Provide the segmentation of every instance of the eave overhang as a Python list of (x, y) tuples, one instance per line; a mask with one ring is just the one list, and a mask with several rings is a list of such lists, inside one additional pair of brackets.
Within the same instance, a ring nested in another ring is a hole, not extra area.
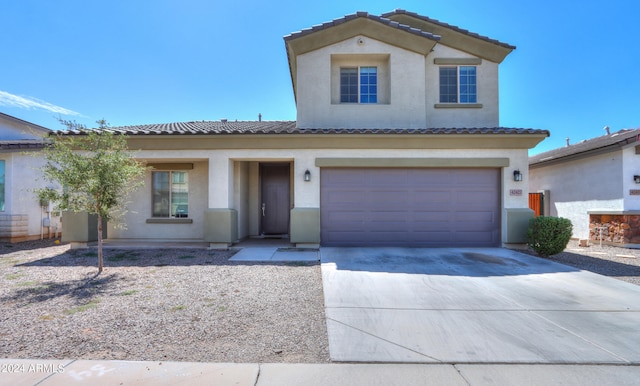
[(297, 67), (296, 60), (297, 56), (358, 36), (364, 36), (390, 44), (426, 56), (437, 43), (440, 37), (434, 34), (393, 21), (363, 12), (359, 12), (314, 27), (290, 34), (284, 37), (295, 99), (297, 92)]
[(378, 150), (391, 149), (531, 149), (548, 136), (544, 134), (458, 134), (420, 135), (404, 134), (400, 135), (350, 134), (292, 134), (266, 135), (245, 134), (239, 135), (230, 134), (213, 136), (201, 135), (187, 135), (177, 136), (156, 135), (132, 136), (128, 138), (129, 148), (136, 150), (175, 150), (260, 149), (372, 149)]
[(513, 51), (516, 47), (451, 25), (414, 13), (401, 10), (395, 10), (395, 11), (383, 14), (382, 17), (437, 35), (441, 37), (439, 43), (496, 63), (501, 63), (509, 53)]

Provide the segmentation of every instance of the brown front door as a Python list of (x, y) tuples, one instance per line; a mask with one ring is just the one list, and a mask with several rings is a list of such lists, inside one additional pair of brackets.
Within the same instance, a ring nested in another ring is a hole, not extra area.
[(261, 164), (261, 180), (262, 184), (261, 197), (261, 205), (262, 233), (268, 235), (283, 235), (289, 233), (290, 191), (290, 164)]

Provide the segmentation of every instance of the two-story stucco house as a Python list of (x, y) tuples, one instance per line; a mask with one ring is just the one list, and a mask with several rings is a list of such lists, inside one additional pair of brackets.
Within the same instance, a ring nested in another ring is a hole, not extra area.
[[(108, 239), (125, 239), (205, 241), (213, 247), (225, 247), (245, 238), (263, 235), (282, 235), (297, 245), (349, 246), (370, 245), (431, 246), (496, 246), (523, 243), (528, 219), (534, 215), (528, 207), (526, 182), (514, 179), (514, 172), (527, 177), (528, 151), (550, 134), (544, 130), (499, 127), (498, 66), (515, 47), (414, 13), (398, 10), (378, 17), (361, 11), (284, 37), (297, 109), (297, 121), (201, 121), (121, 127), (111, 129), (129, 136), (130, 149), (139, 150), (136, 155), (154, 168), (147, 174), (145, 187), (132, 196), (127, 230), (108, 229)], [(81, 237), (65, 231), (66, 240), (82, 242)]]
[(640, 137), (640, 129), (631, 130), (627, 129), (611, 133), (607, 126), (607, 134), (572, 144), (568, 141), (566, 146), (532, 156), (529, 160), (529, 191), (543, 193), (545, 215), (568, 218), (573, 223), (573, 237), (579, 239), (589, 239), (594, 243), (604, 242), (636, 248), (640, 247), (640, 145), (638, 141)]
[(49, 129), (0, 112), (0, 240), (14, 242), (37, 239), (59, 231), (59, 217), (54, 215), (49, 206), (43, 207), (34, 193), (34, 189), (38, 187), (44, 187), (45, 182), (41, 179), (39, 170), (43, 162), (42, 157), (36, 157), (32, 155), (42, 150), (44, 145), (44, 138), (50, 133)]

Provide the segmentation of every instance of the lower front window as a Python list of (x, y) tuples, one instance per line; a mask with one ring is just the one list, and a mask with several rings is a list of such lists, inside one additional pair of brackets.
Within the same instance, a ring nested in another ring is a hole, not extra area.
[(188, 218), (188, 173), (185, 171), (157, 171), (152, 173), (152, 216), (164, 218)]

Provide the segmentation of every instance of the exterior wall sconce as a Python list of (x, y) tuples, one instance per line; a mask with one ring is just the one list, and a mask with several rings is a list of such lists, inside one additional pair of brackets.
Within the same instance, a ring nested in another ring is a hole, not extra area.
[(640, 175), (634, 175), (633, 177), (634, 181), (636, 184), (640, 184)]
[(311, 174), (309, 170), (307, 169), (304, 174), (304, 180), (305, 182), (309, 182), (311, 179)]
[(523, 177), (522, 173), (518, 170), (515, 170), (513, 173), (513, 177), (514, 181), (522, 181)]

